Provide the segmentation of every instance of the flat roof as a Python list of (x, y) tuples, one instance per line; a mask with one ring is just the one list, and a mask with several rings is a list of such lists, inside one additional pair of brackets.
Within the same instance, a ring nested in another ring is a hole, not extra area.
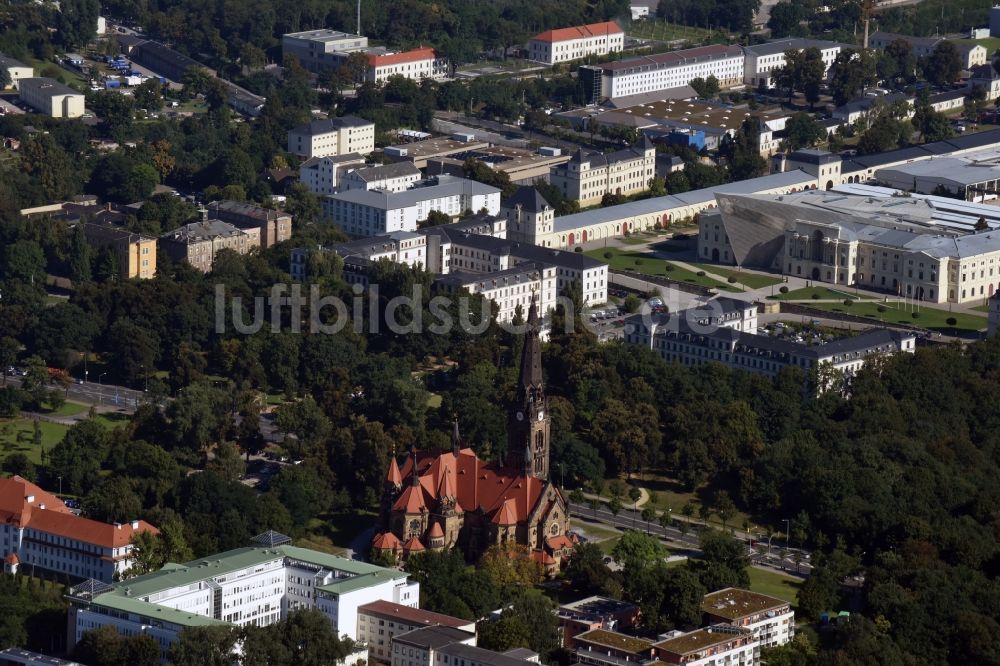
[(668, 68), (678, 66), (696, 64), (702, 62), (743, 56), (743, 50), (741, 46), (709, 45), (659, 54), (649, 55), (615, 61), (598, 65), (604, 72), (615, 75), (627, 74)]
[(365, 190), (359, 189), (349, 190), (325, 197), (331, 200), (348, 202), (388, 210), (415, 205), (422, 201), (463, 194), (470, 195), (486, 195), (501, 192), (497, 188), (472, 180), (442, 175), (437, 177), (437, 183), (422, 185), (398, 192), (385, 192), (377, 190)]
[(538, 655), (532, 651), (525, 648), (515, 648), (503, 653), (496, 652), (479, 647), (460, 643), (453, 643), (443, 647), (438, 650), (441, 654), (445, 654), (454, 658), (453, 663), (460, 659), (464, 659), (467, 663), (484, 664), (490, 666), (523, 666), (530, 663), (538, 663), (529, 660), (529, 657), (537, 659)]
[(769, 610), (780, 608), (790, 608), (790, 603), (784, 600), (754, 592), (737, 588), (725, 588), (705, 595), (702, 605), (703, 612), (720, 617), (733, 620), (760, 613)]
[(606, 614), (624, 611), (638, 608), (635, 604), (607, 597), (599, 596), (591, 596), (561, 605), (560, 608), (565, 609), (588, 613), (601, 614)]
[(322, 42), (337, 41), (347, 39), (362, 38), (362, 36), (332, 29), (318, 29), (291, 33), (287, 33), (282, 36), (284, 38), (290, 38)]
[(596, 644), (631, 653), (640, 653), (653, 648), (653, 642), (651, 641), (603, 629), (594, 629), (575, 636), (574, 640)]
[(765, 55), (774, 55), (792, 49), (804, 49), (814, 47), (821, 49), (842, 48), (851, 48), (850, 45), (828, 41), (803, 38), (787, 38), (773, 41), (758, 45), (749, 46), (745, 47), (745, 51), (758, 56)]
[(445, 626), (428, 626), (413, 630), (393, 637), (393, 642), (433, 649), (437, 649), (453, 643), (468, 640), (476, 635), (453, 627)]
[(445, 155), (466, 150), (486, 148), (490, 145), (486, 142), (478, 141), (465, 142), (449, 137), (436, 137), (418, 141), (390, 146), (395, 149), (406, 150), (407, 159), (415, 160), (429, 157)]
[(655, 647), (675, 654), (684, 655), (739, 638), (751, 634), (734, 628), (711, 627), (700, 629), (669, 639), (656, 643)]
[(25, 89), (31, 89), (47, 97), (51, 97), (70, 94), (83, 96), (82, 93), (54, 79), (43, 77), (32, 77), (28, 78), (23, 78), (18, 81), (19, 89), (22, 93)]

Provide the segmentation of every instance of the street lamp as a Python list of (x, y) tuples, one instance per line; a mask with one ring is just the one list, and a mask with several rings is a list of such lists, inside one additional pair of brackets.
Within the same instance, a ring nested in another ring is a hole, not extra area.
[(790, 519), (783, 519), (783, 521), (786, 525), (786, 533), (785, 531), (786, 539), (786, 545), (790, 546)]
[(99, 384), (100, 386), (104, 385), (102, 383), (103, 375), (104, 377), (107, 373), (108, 372), (104, 372), (99, 375)]

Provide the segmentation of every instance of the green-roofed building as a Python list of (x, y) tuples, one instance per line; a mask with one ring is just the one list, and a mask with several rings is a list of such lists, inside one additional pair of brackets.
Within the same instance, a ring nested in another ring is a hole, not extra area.
[(357, 610), (359, 606), (381, 600), (413, 607), (419, 607), (419, 583), (408, 581), (407, 573), (308, 549), (291, 546), (287, 538), (271, 532), (255, 539), (256, 546), (237, 549), (182, 564), (168, 563), (158, 571), (109, 585), (90, 580), (69, 590), (71, 642), (78, 641), (85, 632), (109, 625), (124, 635), (146, 634), (158, 641), (164, 657), (180, 631), (189, 627), (223, 624), (264, 626), (277, 622), (295, 609), (315, 608), (323, 612), (342, 636), (357, 639)]

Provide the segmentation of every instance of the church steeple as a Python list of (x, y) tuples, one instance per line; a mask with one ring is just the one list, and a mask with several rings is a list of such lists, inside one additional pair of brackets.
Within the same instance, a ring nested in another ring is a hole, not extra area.
[(548, 478), (550, 430), (549, 418), (545, 410), (545, 400), (541, 360), (540, 321), (538, 307), (533, 296), (530, 306), (515, 399), (508, 422), (508, 467), (541, 479)]
[(453, 420), (453, 426), (451, 438), (452, 450), (453, 454), (457, 456), (461, 450), (461, 440), (458, 419), (456, 415)]

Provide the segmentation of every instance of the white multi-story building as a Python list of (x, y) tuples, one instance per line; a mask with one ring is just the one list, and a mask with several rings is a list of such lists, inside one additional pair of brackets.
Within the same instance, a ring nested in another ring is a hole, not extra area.
[(282, 36), (283, 57), (286, 65), (290, 56), (297, 58), (302, 67), (311, 72), (318, 73), (327, 69), (335, 69), (341, 66), (351, 53), (368, 51), (368, 37), (327, 29), (320, 29), (286, 34)]
[(188, 627), (222, 625), (247, 626), (264, 626), (278, 622), (295, 609), (314, 608), (325, 614), (339, 635), (357, 640), (358, 608), (374, 601), (385, 600), (407, 606), (419, 606), (419, 583), (408, 581), (406, 573), (286, 544), (289, 538), (270, 533), (254, 540), (267, 545), (237, 549), (183, 564), (169, 564), (159, 571), (110, 585), (89, 582), (70, 589), (70, 641), (75, 644), (84, 633), (109, 625), (125, 636), (144, 634), (155, 638), (164, 657), (181, 631)]
[(0, 69), (6, 69), (10, 80), (10, 85), (16, 90), (19, 86), (19, 80), (34, 77), (34, 72), (33, 68), (5, 55), (0, 54)]
[[(376, 601), (359, 607), (357, 641), (368, 645), (371, 658), (380, 663), (384, 664), (392, 662), (392, 644), (395, 637), (421, 628), (438, 626), (447, 627), (470, 634), (474, 642), (476, 630), (475, 622), (386, 601)], [(464, 635), (461, 640), (469, 640)]]
[(355, 116), (344, 116), (313, 121), (288, 131), (287, 144), (288, 152), (307, 158), (343, 155), (354, 153), (366, 155), (374, 150), (375, 125), (371, 122)]
[(650, 182), (655, 177), (656, 151), (648, 136), (644, 135), (640, 145), (608, 154), (578, 151), (569, 162), (551, 168), (550, 183), (559, 189), (565, 198), (579, 202), (582, 207), (600, 203), (605, 194), (610, 194), (626, 196), (647, 190)]
[(415, 268), (423, 268), (428, 265), (427, 248), (427, 238), (418, 232), (398, 231), (382, 236), (369, 237), (331, 247), (321, 248), (297, 248), (291, 252), (290, 273), (294, 279), (303, 280), (309, 275), (309, 257), (317, 252), (334, 252), (344, 260), (343, 274), (345, 280), (351, 283), (368, 284), (368, 270), (372, 262), (385, 261), (406, 265)]
[(341, 189), (346, 190), (358, 189), (365, 190), (378, 190), (388, 192), (401, 192), (414, 186), (423, 177), (421, 171), (416, 168), (412, 162), (397, 162), (392, 164), (354, 169), (342, 176)]
[(360, 168), (365, 165), (365, 160), (359, 153), (349, 153), (344, 155), (316, 157), (309, 158), (301, 163), (299, 169), (299, 182), (303, 183), (311, 192), (323, 196), (333, 194), (340, 191), (343, 177), (351, 170)]
[[(871, 48), (883, 50), (894, 41), (899, 40), (909, 43), (913, 50), (913, 54), (918, 58), (924, 58), (930, 56), (940, 44), (948, 40), (941, 37), (916, 37), (888, 32), (876, 31), (869, 36), (869, 44)], [(955, 41), (954, 45), (960, 56), (963, 69), (970, 69), (987, 63), (989, 52), (986, 47), (980, 44), (972, 44)]]
[(554, 265), (531, 262), (524, 262), (507, 269), (488, 273), (480, 273), (465, 271), (453, 271), (437, 279), (435, 283), (447, 293), (456, 294), (466, 290), (469, 294), (481, 294), (484, 298), (493, 302), (497, 307), (496, 321), (501, 322), (511, 322), (520, 308), (521, 318), (526, 318), (532, 299), (537, 297), (539, 312), (546, 313), (555, 307), (558, 293), (556, 289), (557, 279), (557, 269)]
[(19, 569), (28, 572), (47, 572), (78, 579), (95, 579), (107, 584), (133, 566), (132, 539), (136, 534), (149, 531), (155, 534), (158, 530), (144, 521), (134, 521), (124, 524), (108, 524), (74, 515), (60, 499), (19, 476), (0, 479), (0, 549), (6, 573), (16, 573)]
[(756, 87), (762, 85), (769, 89), (775, 86), (774, 76), (775, 70), (785, 66), (785, 52), (791, 50), (800, 51), (815, 47), (821, 51), (825, 77), (836, 58), (842, 49), (847, 47), (839, 43), (803, 38), (787, 38), (744, 48), (745, 57), (744, 64), (744, 83)]
[(761, 644), (749, 630), (723, 625), (714, 625), (687, 633), (673, 632), (674, 635), (653, 645), (654, 654), (664, 663), (673, 665), (696, 666), (719, 666), (723, 665), (742, 666), (756, 666), (761, 663), (760, 658)]
[(79, 118), (85, 113), (85, 99), (83, 94), (53, 79), (41, 77), (20, 78), (18, 84), (19, 97), (23, 102), (37, 111), (54, 118)]
[(624, 47), (624, 30), (612, 20), (599, 23), (546, 31), (531, 38), (527, 45), (529, 59), (550, 65), (584, 58), (590, 55), (602, 55), (622, 51)]
[(512, 240), (538, 245), (547, 246), (551, 241), (539, 241), (540, 236), (552, 234), (555, 216), (553, 207), (544, 199), (534, 186), (521, 186), (511, 197), (501, 203), (501, 215), (507, 220), (508, 237)]
[(458, 217), (467, 211), (484, 212), (490, 215), (499, 214), (501, 190), (475, 181), (449, 176), (441, 175), (402, 192), (385, 192), (355, 189), (325, 197), (322, 203), (324, 217), (339, 225), (347, 234), (354, 236), (366, 236), (381, 235), (397, 231), (415, 231), (419, 222), (426, 220), (431, 211), (439, 211), (451, 217)]
[(726, 588), (705, 595), (702, 605), (702, 610), (711, 624), (725, 624), (750, 630), (763, 648), (775, 647), (788, 643), (795, 636), (795, 622), (794, 613), (789, 602), (766, 595), (737, 588)]
[(448, 626), (432, 626), (413, 630), (409, 632), (396, 635), (392, 642), (391, 666), (433, 666), (436, 661), (436, 651), (447, 646), (458, 643), (470, 646), (476, 646), (476, 635)]
[(367, 82), (383, 83), (392, 76), (401, 76), (405, 78), (418, 80), (426, 78), (438, 78), (447, 74), (448, 69), (447, 64), (443, 59), (439, 59), (433, 49), (428, 47), (424, 47), (398, 53), (380, 54), (369, 54), (366, 75)]
[(726, 87), (743, 83), (745, 58), (743, 48), (739, 46), (711, 45), (633, 58), (580, 68), (580, 78), (588, 82), (588, 91), (595, 89), (600, 91), (593, 98), (617, 98), (632, 95), (657, 92), (689, 85), (693, 79), (714, 76), (722, 87)]

